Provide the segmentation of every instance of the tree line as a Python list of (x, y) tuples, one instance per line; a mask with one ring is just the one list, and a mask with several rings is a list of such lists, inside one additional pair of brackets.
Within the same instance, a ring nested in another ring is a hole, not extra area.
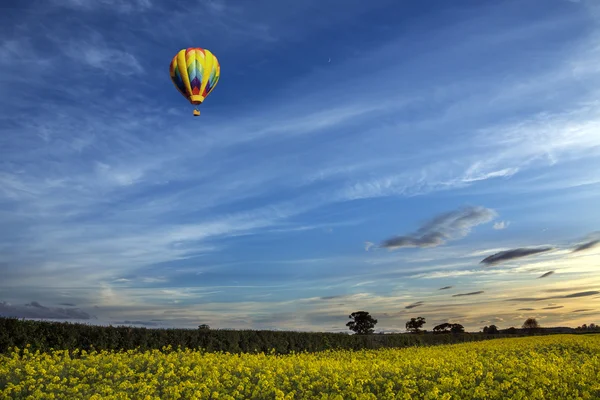
[(470, 334), (466, 333), (450, 335), (416, 335), (408, 334), (386, 335), (352, 335), (345, 332), (338, 333), (253, 330), (237, 330), (213, 329), (204, 324), (195, 329), (168, 329), (120, 326), (101, 326), (77, 323), (38, 321), (0, 317), (0, 353), (9, 354), (16, 347), (22, 350), (29, 344), (29, 351), (37, 351), (44, 352), (52, 349), (98, 351), (137, 350), (141, 351), (157, 349), (162, 351), (166, 348), (199, 349), (209, 352), (252, 353), (257, 352), (283, 354), (332, 350), (351, 350), (411, 347), (415, 346), (458, 343), (476, 341), (509, 336), (503, 335)]
[[(30, 351), (48, 351), (52, 349), (73, 350), (100, 351), (137, 350), (141, 351), (157, 349), (161, 351), (180, 348), (199, 349), (210, 352), (249, 353), (257, 352), (283, 354), (332, 350), (350, 350), (411, 347), (415, 346), (459, 343), (507, 337), (524, 336), (538, 331), (539, 325), (535, 319), (528, 319), (521, 329), (512, 328), (500, 330), (493, 325), (483, 328), (483, 332), (474, 334), (465, 332), (461, 324), (443, 323), (434, 327), (432, 334), (417, 334), (426, 332), (423, 328), (426, 323), (425, 317), (412, 318), (406, 322), (407, 334), (373, 334), (377, 320), (364, 311), (354, 313), (350, 316), (352, 320), (346, 325), (357, 334), (350, 335), (348, 331), (339, 333), (311, 332), (211, 329), (207, 324), (202, 324), (196, 329), (152, 328), (120, 326), (100, 326), (77, 323), (38, 321), (0, 317), (0, 353), (10, 353), (16, 347), (22, 350), (28, 345)], [(589, 324), (572, 330), (577, 333), (589, 333), (598, 332), (596, 324)]]
[[(375, 324), (379, 321), (372, 317), (368, 311), (357, 311), (349, 315), (350, 320), (346, 325), (350, 330), (359, 335), (369, 335), (374, 333)], [(434, 334), (451, 333), (465, 333), (464, 326), (458, 323), (450, 323), (446, 322), (433, 327), (432, 331)], [(426, 322), (424, 317), (414, 317), (405, 323), (406, 330), (411, 333), (419, 333), (428, 331), (422, 329)], [(539, 332), (541, 326), (535, 318), (527, 318), (521, 327), (522, 330), (528, 333), (534, 333)], [(577, 331), (595, 331), (600, 330), (598, 326), (593, 323), (589, 325), (584, 324), (576, 328)], [(482, 333), (487, 334), (499, 334), (500, 331), (496, 325), (492, 325), (483, 327)], [(504, 331), (510, 334), (519, 332), (517, 328), (511, 327)]]

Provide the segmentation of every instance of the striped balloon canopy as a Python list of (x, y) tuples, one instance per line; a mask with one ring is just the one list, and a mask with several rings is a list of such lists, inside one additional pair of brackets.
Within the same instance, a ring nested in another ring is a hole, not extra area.
[(193, 105), (200, 105), (205, 99), (214, 89), (219, 81), (220, 73), (220, 65), (215, 55), (207, 49), (197, 48), (187, 48), (179, 51), (173, 58), (170, 65), (170, 73), (171, 79), (178, 91)]

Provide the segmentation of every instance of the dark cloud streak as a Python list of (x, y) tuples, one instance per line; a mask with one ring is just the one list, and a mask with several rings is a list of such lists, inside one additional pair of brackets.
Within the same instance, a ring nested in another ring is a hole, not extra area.
[(385, 240), (379, 245), (380, 248), (395, 249), (409, 247), (418, 247), (423, 248), (439, 246), (450, 240), (455, 240), (468, 235), (472, 228), (478, 225), (489, 222), (498, 215), (493, 210), (482, 207), (466, 207), (461, 209), (445, 213), (434, 218), (425, 224), (418, 230), (412, 234), (392, 237)]
[(483, 291), (478, 291), (474, 292), (458, 294), (453, 295), (452, 297), (458, 297), (471, 296), (481, 294), (485, 292)]
[(97, 318), (78, 308), (45, 307), (35, 300), (23, 306), (13, 305), (6, 302), (0, 302), (0, 316), (10, 317), (25, 318), (52, 319), (82, 319), (86, 320), (94, 318)]
[(539, 279), (547, 277), (555, 273), (554, 271), (550, 271), (545, 273), (539, 277), (537, 278)]
[(504, 300), (507, 301), (527, 302), (532, 301), (541, 301), (555, 299), (563, 299), (583, 297), (591, 296), (600, 293), (600, 291), (587, 291), (583, 292), (578, 292), (567, 295), (561, 296), (555, 296), (539, 298), (516, 298)]
[(600, 245), (600, 239), (596, 239), (596, 240), (589, 241), (578, 246), (574, 249), (573, 248), (572, 253), (574, 253), (590, 249)]
[(498, 252), (483, 259), (480, 263), (488, 265), (493, 265), (507, 261), (547, 252), (548, 252), (554, 249), (553, 247), (544, 247), (540, 248), (520, 248)]
[(420, 301), (409, 305), (404, 308), (406, 309), (411, 309), (422, 305), (425, 303), (422, 301)]

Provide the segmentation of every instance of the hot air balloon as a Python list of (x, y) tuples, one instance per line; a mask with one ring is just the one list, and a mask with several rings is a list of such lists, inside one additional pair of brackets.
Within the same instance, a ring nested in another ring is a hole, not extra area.
[(170, 65), (170, 73), (171, 79), (177, 89), (191, 104), (195, 105), (193, 116), (199, 116), (200, 114), (198, 107), (214, 89), (220, 77), (220, 65), (215, 55), (206, 49), (198, 48), (187, 48), (179, 51), (173, 58)]

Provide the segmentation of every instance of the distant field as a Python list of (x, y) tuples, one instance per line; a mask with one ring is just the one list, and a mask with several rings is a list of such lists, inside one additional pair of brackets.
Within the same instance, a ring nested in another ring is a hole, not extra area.
[(160, 351), (83, 353), (80, 357), (73, 358), (63, 351), (33, 354), (21, 351), (0, 357), (0, 398), (45, 399), (57, 398), (74, 399), (306, 399), (590, 399), (600, 399), (600, 334), (588, 335), (559, 335), (516, 338), (429, 347), (351, 351), (332, 351), (284, 355), (205, 353), (190, 350), (161, 353)]

